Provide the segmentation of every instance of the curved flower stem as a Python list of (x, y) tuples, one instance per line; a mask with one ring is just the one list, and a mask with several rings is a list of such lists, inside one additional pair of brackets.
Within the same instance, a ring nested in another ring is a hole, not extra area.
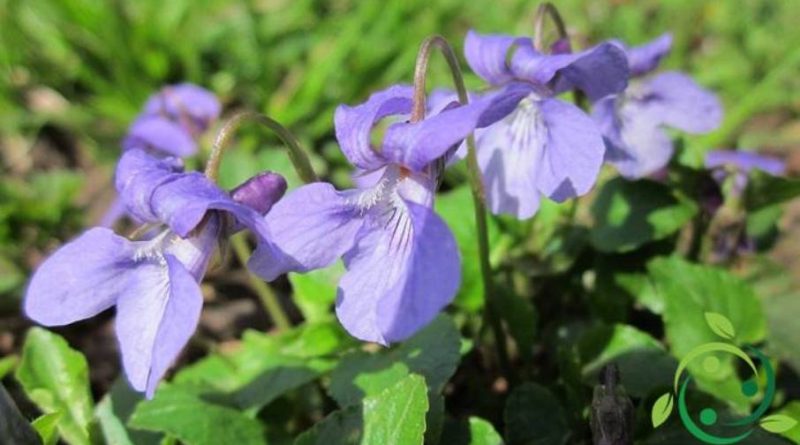
[(544, 52), (543, 43), (545, 17), (549, 16), (555, 25), (560, 39), (566, 39), (568, 42), (568, 36), (564, 22), (555, 6), (549, 2), (544, 2), (539, 5), (536, 12), (534, 20), (534, 48), (540, 52)]
[[(558, 36), (557, 44), (560, 43), (564, 45), (568, 51), (571, 48), (569, 36), (564, 22), (556, 7), (551, 2), (544, 2), (539, 5), (535, 14), (534, 23), (534, 48), (541, 53), (551, 53), (555, 44), (549, 48), (544, 48), (544, 31), (545, 19), (549, 16), (555, 25)], [(584, 94), (579, 90), (575, 89), (573, 92), (574, 103), (580, 108), (584, 108), (586, 102)]]
[[(231, 137), (244, 121), (250, 120), (258, 123), (272, 130), (286, 145), (290, 159), (296, 171), (302, 180), (307, 183), (316, 181), (317, 178), (305, 153), (295, 136), (287, 129), (275, 120), (265, 115), (248, 111), (237, 113), (228, 120), (219, 132), (213, 146), (212, 152), (206, 165), (205, 174), (211, 181), (216, 181), (224, 152), (228, 145)], [(258, 277), (246, 270), (250, 286), (259, 297), (265, 309), (273, 321), (277, 329), (283, 331), (291, 328), (291, 323), (272, 288)], [(231, 245), (240, 263), (245, 266), (251, 253), (243, 234), (231, 237)]]
[(300, 178), (307, 183), (317, 181), (316, 176), (306, 155), (295, 136), (282, 125), (273, 119), (265, 115), (248, 111), (237, 114), (230, 118), (219, 132), (216, 139), (205, 170), (205, 175), (213, 181), (217, 180), (219, 168), (221, 163), (223, 153), (232, 135), (244, 121), (248, 120), (256, 122), (272, 130), (285, 143), (291, 161)]
[[(515, 380), (508, 353), (505, 335), (496, 304), (492, 275), (486, 211), (484, 204), (485, 195), (475, 147), (474, 137), (470, 135), (466, 141), (468, 150), (467, 161), (478, 239), (479, 260), (484, 290), (484, 297), (486, 308), (486, 316), (493, 332), (497, 346), (499, 364), (510, 383)], [(458, 60), (447, 40), (440, 36), (436, 35), (426, 38), (421, 45), (417, 57), (414, 78), (414, 92), (411, 119), (412, 123), (423, 119), (425, 115), (426, 105), (425, 79), (429, 60), (433, 48), (440, 49), (448, 64), (451, 72), (460, 103), (464, 105), (468, 103), (468, 96)]]
[[(291, 328), (291, 322), (280, 304), (277, 296), (270, 286), (263, 281), (248, 270), (247, 273), (251, 288), (255, 291), (276, 327), (280, 331), (284, 331)], [(244, 266), (246, 265), (251, 253), (243, 234), (238, 234), (231, 237), (230, 244), (239, 262)]]

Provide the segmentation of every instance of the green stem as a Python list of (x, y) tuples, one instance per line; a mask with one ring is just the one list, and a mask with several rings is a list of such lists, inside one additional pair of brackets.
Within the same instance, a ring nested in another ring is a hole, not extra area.
[(560, 39), (567, 39), (568, 36), (564, 22), (555, 6), (549, 2), (544, 2), (539, 5), (535, 14), (534, 23), (534, 48), (540, 52), (545, 52), (543, 47), (544, 29), (545, 18), (550, 17), (555, 25)]
[[(551, 2), (545, 2), (538, 5), (534, 19), (534, 48), (541, 53), (550, 53), (551, 47), (546, 48), (544, 44), (544, 30), (545, 20), (549, 17), (555, 25), (559, 41), (565, 41), (569, 46), (569, 38), (564, 21), (557, 9)], [(586, 108), (586, 96), (579, 90), (574, 88), (573, 93), (574, 102), (577, 107), (584, 109)]]
[[(218, 134), (205, 170), (206, 177), (213, 181), (217, 181), (222, 158), (232, 136), (242, 123), (248, 120), (256, 122), (272, 130), (284, 143), (287, 148), (290, 159), (295, 169), (302, 180), (307, 183), (317, 181), (316, 176), (306, 155), (295, 136), (287, 129), (272, 118), (255, 112), (245, 111), (237, 114), (228, 120)], [(280, 304), (276, 295), (270, 287), (257, 276), (246, 270), (250, 286), (259, 297), (265, 309), (273, 321), (277, 329), (286, 330), (291, 328), (291, 322)], [(231, 237), (230, 243), (240, 263), (245, 267), (251, 253), (243, 234), (239, 234)]]
[[(497, 347), (499, 364), (510, 383), (514, 378), (513, 370), (510, 363), (504, 330), (498, 314), (497, 302), (494, 297), (495, 293), (493, 286), (486, 210), (484, 204), (485, 195), (474, 142), (474, 138), (471, 134), (466, 141), (468, 150), (467, 161), (478, 239), (479, 260), (482, 278), (486, 311), (486, 316), (493, 332)], [(440, 49), (448, 64), (451, 72), (460, 103), (465, 106), (468, 102), (468, 96), (458, 60), (451, 46), (443, 37), (436, 35), (427, 38), (421, 45), (416, 62), (414, 81), (414, 97), (411, 116), (411, 122), (415, 122), (423, 119), (425, 115), (425, 81), (429, 58), (434, 47)]]
[[(277, 329), (281, 332), (291, 328), (291, 322), (282, 307), (275, 293), (269, 285), (248, 270), (246, 270), (248, 280), (252, 289), (258, 296)], [(239, 262), (245, 267), (251, 253), (246, 241), (244, 233), (240, 233), (231, 237), (230, 244)]]
[(248, 111), (236, 114), (228, 120), (218, 134), (205, 170), (205, 175), (213, 181), (217, 181), (218, 173), (224, 151), (233, 134), (243, 122), (248, 120), (256, 122), (272, 130), (286, 145), (291, 162), (301, 179), (306, 183), (315, 182), (317, 178), (305, 153), (295, 136), (287, 129), (275, 120), (265, 115)]

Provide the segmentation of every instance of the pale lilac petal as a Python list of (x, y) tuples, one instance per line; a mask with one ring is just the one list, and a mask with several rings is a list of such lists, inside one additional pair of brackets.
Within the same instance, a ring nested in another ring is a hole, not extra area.
[(382, 167), (377, 169), (368, 171), (359, 169), (356, 169), (351, 175), (351, 179), (356, 188), (363, 189), (375, 186), (381, 179), (385, 173), (387, 167)]
[(132, 244), (124, 238), (116, 235), (108, 228), (92, 228), (76, 239), (62, 246), (43, 262), (34, 273), (25, 295), (24, 308), (26, 315), (38, 323), (48, 326), (63, 325), (91, 317), (112, 306), (120, 293), (125, 291), (127, 284), (123, 279), (128, 270), (133, 267), (134, 249)]
[(673, 146), (671, 140), (660, 126), (660, 121), (647, 110), (641, 107), (635, 102), (619, 105), (617, 97), (608, 97), (594, 104), (592, 116), (599, 126), (604, 136), (607, 148), (606, 155), (606, 160), (617, 168), (621, 175), (629, 179), (636, 179), (648, 176), (658, 171), (667, 165), (673, 154)]
[(121, 218), (126, 215), (127, 211), (126, 205), (119, 197), (115, 197), (108, 207), (98, 223), (98, 226), (111, 228)]
[(541, 166), (537, 181), (540, 192), (559, 202), (587, 193), (594, 185), (603, 162), (605, 148), (601, 133), (592, 119), (576, 106), (559, 100), (548, 99), (541, 102), (541, 114), (547, 133), (547, 142), (542, 154)]
[[(427, 96), (426, 103), (426, 115), (435, 115), (440, 113), (446, 109), (457, 107), (460, 103), (457, 92), (453, 90), (442, 88), (436, 88)], [(468, 92), (468, 99), (471, 103), (476, 97), (476, 95)]]
[(204, 176), (198, 173), (182, 174), (179, 178), (161, 186), (152, 195), (151, 206), (159, 221), (166, 223), (173, 231), (182, 237), (186, 237), (204, 222), (210, 223), (208, 211), (213, 210), (223, 211), (233, 217), (233, 225), (226, 228), (224, 234), (230, 234), (247, 227), (257, 238), (257, 249), (249, 265), (253, 271), (266, 280), (270, 281), (290, 269), (291, 263), (272, 243), (273, 235), (261, 213), (251, 207), (235, 201)]
[(511, 214), (521, 219), (532, 217), (538, 208), (540, 192), (557, 201), (585, 194), (594, 184), (602, 162), (605, 150), (602, 137), (595, 123), (579, 109), (572, 105), (555, 99), (535, 100), (531, 97), (521, 102), (517, 109), (505, 119), (483, 131), (477, 141), (479, 163), (482, 171), (489, 206), (493, 213)]
[[(324, 267), (331, 264), (354, 245), (356, 234), (363, 223), (360, 207), (368, 205), (370, 198), (355, 191), (338, 192), (329, 183), (313, 183), (298, 188), (279, 201), (266, 216), (265, 220), (273, 235), (272, 242), (293, 264), (292, 270), (302, 272)], [(252, 266), (258, 269), (258, 262)]]
[(471, 30), (467, 33), (464, 46), (465, 57), (471, 69), (477, 74), (492, 85), (501, 85), (514, 79), (513, 75), (507, 64), (507, 58), (512, 47), (519, 41), (529, 41), (529, 39), (520, 39), (505, 35), (483, 35)]
[(555, 94), (575, 89), (583, 91), (590, 100), (594, 101), (606, 96), (622, 92), (628, 86), (629, 70), (624, 52), (615, 46), (608, 44), (602, 44), (582, 52), (583, 56), (576, 59), (575, 62), (560, 71), (553, 88)]
[(169, 237), (159, 249), (165, 255), (170, 255), (178, 259), (185, 269), (189, 271), (197, 282), (201, 282), (206, 272), (210, 260), (218, 245), (225, 235), (224, 228), (224, 220), (220, 214), (215, 213), (208, 216), (202, 225), (192, 232), (191, 236), (181, 238), (170, 231), (166, 232)]
[(753, 152), (728, 150), (714, 150), (707, 153), (705, 159), (705, 168), (712, 169), (731, 166), (745, 172), (748, 172), (755, 169), (760, 170), (775, 176), (780, 176), (786, 174), (786, 164), (782, 159)]
[[(398, 123), (389, 127), (383, 141), (382, 155), (389, 161), (400, 164), (413, 171), (420, 171), (458, 145), (477, 128), (490, 125), (503, 117), (513, 109), (514, 104), (508, 101), (509, 94), (495, 94), (483, 96), (465, 105), (447, 108), (440, 113), (415, 123)], [(522, 92), (517, 100), (521, 100)]]
[(580, 89), (593, 101), (608, 95), (620, 92), (625, 89), (629, 73), (625, 53), (616, 45), (605, 43), (578, 53), (566, 54), (544, 55), (535, 50), (530, 42), (520, 44), (511, 61), (512, 71), (516, 77), (542, 86), (549, 86), (553, 93), (557, 94), (572, 89)]
[(127, 290), (119, 297), (117, 304), (116, 330), (126, 374), (133, 388), (139, 391), (147, 391), (147, 396), (151, 397), (157, 384), (195, 330), (202, 305), (202, 297), (199, 286), (193, 277), (176, 258), (166, 254), (162, 261), (149, 261), (140, 263), (126, 275)]
[(181, 175), (177, 178), (159, 186), (151, 195), (150, 204), (153, 212), (161, 222), (165, 223), (180, 236), (185, 237), (201, 223), (209, 210), (220, 210), (229, 213), (240, 224), (259, 234), (263, 237), (268, 237), (268, 232), (259, 212), (249, 206), (236, 202), (225, 192), (203, 175), (197, 172), (192, 172)]
[(364, 170), (371, 170), (382, 166), (385, 162), (381, 156), (375, 151), (371, 144), (371, 134), (373, 126), (379, 121), (387, 116), (410, 113), (412, 104), (413, 87), (407, 86), (393, 86), (387, 89), (372, 94), (365, 103), (355, 106), (340, 105), (335, 111), (334, 120), (336, 137), (344, 154), (353, 165)]
[(515, 111), (503, 120), (483, 130), (476, 139), (478, 160), (482, 173), (487, 202), (491, 211), (496, 214), (510, 214), (522, 219), (532, 217), (538, 208), (540, 199), (540, 193), (537, 186), (537, 176), (545, 144), (546, 131), (538, 110), (539, 105), (526, 98)]
[(146, 388), (146, 396), (151, 399), (154, 394), (157, 384), (163, 377), (168, 369), (175, 361), (196, 330), (198, 324), (203, 302), (201, 290), (194, 278), (180, 262), (170, 255), (166, 255), (165, 259), (169, 269), (170, 295), (165, 306), (152, 349), (152, 358)]
[(654, 114), (659, 116), (663, 124), (691, 133), (704, 133), (714, 130), (719, 126), (722, 119), (722, 108), (717, 96), (713, 93), (699, 86), (691, 77), (679, 72), (665, 72), (648, 79), (643, 87), (650, 99), (646, 99)]
[(642, 45), (626, 49), (627, 56), (632, 76), (640, 76), (656, 69), (662, 59), (670, 52), (672, 44), (672, 34), (666, 33), (651, 41)]
[(136, 120), (129, 130), (127, 135), (122, 144), (124, 150), (129, 150), (135, 148), (145, 148), (180, 157), (189, 156), (197, 152), (197, 145), (189, 133), (178, 124), (160, 116), (145, 116)]
[(132, 149), (123, 153), (117, 166), (115, 177), (115, 185), (121, 199), (132, 216), (144, 222), (156, 222), (160, 220), (151, 207), (151, 199), (155, 190), (161, 185), (179, 178), (182, 170), (180, 160), (176, 158), (157, 158), (140, 149)]
[(271, 281), (288, 272), (296, 270), (296, 262), (284, 253), (271, 241), (275, 237), (271, 236), (267, 238), (261, 236), (255, 250), (248, 261), (247, 266), (251, 271), (266, 281)]
[(406, 339), (428, 324), (454, 297), (460, 284), (460, 259), (455, 239), (446, 224), (428, 207), (407, 202), (397, 206), (397, 213), (387, 216), (383, 213), (371, 219), (359, 235), (358, 243), (346, 258), (347, 271), (340, 281), (336, 307), (337, 316), (345, 328), (352, 335), (362, 340), (386, 344)]
[(200, 131), (205, 130), (212, 121), (219, 117), (221, 110), (221, 105), (216, 97), (212, 92), (193, 84), (185, 83), (165, 87), (157, 94), (150, 97), (145, 105), (143, 114), (154, 115), (165, 115), (179, 123), (185, 116), (190, 118)]
[(177, 178), (156, 188), (150, 197), (150, 205), (154, 214), (158, 216), (159, 221), (166, 223), (169, 227), (179, 235), (185, 238), (202, 220), (208, 211), (215, 203), (224, 202), (233, 203), (232, 199), (214, 183), (197, 171), (181, 175)]

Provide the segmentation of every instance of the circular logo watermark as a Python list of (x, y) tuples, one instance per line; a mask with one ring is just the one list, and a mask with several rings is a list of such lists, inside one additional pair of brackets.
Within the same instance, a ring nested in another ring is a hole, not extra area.
[[(706, 321), (712, 331), (729, 342), (711, 342), (700, 345), (689, 352), (680, 362), (674, 377), (673, 390), (664, 394), (656, 400), (651, 411), (651, 420), (654, 427), (658, 427), (668, 419), (676, 407), (681, 421), (686, 430), (696, 438), (705, 443), (722, 445), (738, 443), (751, 435), (757, 427), (773, 433), (782, 433), (795, 427), (798, 422), (793, 418), (782, 414), (764, 416), (771, 405), (775, 395), (775, 372), (769, 359), (758, 349), (752, 346), (740, 347), (730, 343), (735, 337), (735, 330), (732, 323), (724, 315), (709, 312), (705, 314)], [(688, 405), (686, 397), (689, 386), (694, 379), (688, 371), (689, 366), (710, 375), (715, 375), (723, 368), (720, 356), (731, 355), (743, 362), (751, 376), (741, 384), (740, 391), (747, 398), (755, 397), (760, 391), (759, 381), (764, 383), (763, 396), (759, 404), (748, 416), (731, 420), (721, 420), (718, 411), (711, 407), (704, 407), (692, 410)], [(720, 426), (732, 432), (725, 436), (708, 431), (713, 427), (718, 431)], [(758, 361), (761, 371), (756, 365)]]

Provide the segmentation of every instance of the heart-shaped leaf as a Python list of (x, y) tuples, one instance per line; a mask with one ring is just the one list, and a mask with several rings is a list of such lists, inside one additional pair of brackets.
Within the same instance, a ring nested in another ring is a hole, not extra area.
[(673, 409), (674, 401), (673, 395), (668, 392), (659, 397), (653, 405), (651, 413), (651, 419), (653, 427), (656, 428), (665, 422), (669, 417)]
[(713, 332), (721, 337), (729, 340), (735, 338), (735, 330), (730, 320), (723, 315), (715, 312), (706, 312), (704, 315), (708, 325)]

